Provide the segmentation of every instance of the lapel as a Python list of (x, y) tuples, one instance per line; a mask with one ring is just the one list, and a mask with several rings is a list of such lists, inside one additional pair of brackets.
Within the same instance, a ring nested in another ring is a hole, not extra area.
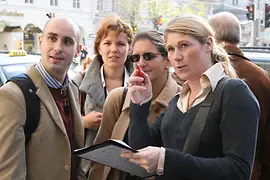
[(114, 127), (111, 138), (114, 139), (123, 140), (123, 139), (128, 128), (130, 119), (129, 117), (129, 113), (130, 97), (129, 91), (128, 91), (121, 111), (122, 112), (119, 117), (117, 123)]
[(235, 46), (227, 45), (225, 46), (224, 47), (224, 48), (226, 51), (231, 57), (230, 59), (233, 60), (235, 60), (234, 56), (240, 57), (240, 59), (238, 58), (235, 59), (240, 60), (245, 60), (243, 59), (250, 61), (247, 57), (246, 58), (240, 48), (239, 48)]
[(101, 67), (101, 64), (98, 59), (98, 56), (94, 58), (94, 59), (89, 66), (89, 67), (85, 75), (79, 88), (80, 90), (84, 92), (91, 97), (91, 98), (95, 103), (95, 104), (101, 108), (103, 108), (104, 103), (105, 99), (104, 89), (102, 83), (100, 71)]
[(74, 126), (74, 137), (79, 149), (80, 148), (83, 147), (84, 143), (84, 132), (83, 121), (80, 113), (78, 109), (79, 105), (79, 95), (77, 87), (74, 84), (70, 83), (69, 86), (69, 90), (68, 92), (71, 106), (73, 118)]
[(39, 72), (32, 66), (31, 66), (27, 73), (30, 76), (37, 88), (37, 92), (36, 93), (40, 100), (44, 105), (48, 111), (51, 117), (54, 121), (55, 123), (64, 134), (67, 135), (64, 124), (62, 120), (61, 115), (54, 100), (48, 87), (46, 83), (43, 79)]
[[(130, 119), (129, 118), (129, 111), (130, 99), (129, 90), (126, 95), (126, 96), (122, 109), (121, 114), (118, 119), (118, 120), (113, 129), (113, 131), (111, 137), (112, 139), (123, 140), (128, 128)], [(108, 178), (109, 173), (111, 169), (111, 167), (106, 166), (104, 167), (103, 180), (104, 180)], [(118, 173), (117, 176), (119, 176), (119, 173), (117, 172)], [(120, 178), (115, 178), (118, 179)], [(122, 96), (121, 97), (122, 99)], [(120, 107), (120, 104), (119, 105)]]

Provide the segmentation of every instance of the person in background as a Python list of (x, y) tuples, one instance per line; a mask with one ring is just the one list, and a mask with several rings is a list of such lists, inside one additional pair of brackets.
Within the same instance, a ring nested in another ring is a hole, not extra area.
[(215, 32), (215, 37), (218, 43), (222, 44), (229, 55), (239, 77), (243, 79), (247, 84), (254, 94), (258, 100), (261, 108), (260, 115), (258, 136), (257, 143), (257, 147), (255, 161), (251, 180), (269, 180), (270, 178), (270, 115), (270, 81), (268, 73), (260, 67), (249, 61), (249, 59), (244, 56), (243, 52), (239, 49), (239, 44), (241, 41), (241, 29), (240, 22), (234, 14), (227, 12), (223, 12), (214, 15), (210, 18), (209, 22)]
[(80, 63), (82, 67), (82, 71), (85, 71), (89, 66), (92, 60), (89, 56), (88, 50), (87, 46), (83, 46), (82, 50), (81, 51)]
[(82, 69), (83, 71), (87, 69), (92, 61), (92, 60), (88, 55), (82, 62)]
[[(185, 80), (181, 92), (170, 101), (167, 109), (149, 126), (147, 120), (149, 113), (149, 109), (152, 97), (152, 87), (148, 75), (144, 73), (142, 78), (138, 76), (138, 71), (136, 70), (129, 79), (129, 89), (131, 101), (130, 108), (129, 143), (133, 148), (138, 149), (139, 153), (122, 153), (122, 157), (145, 168), (148, 172), (157, 174), (156, 179), (173, 180), (185, 179), (186, 180), (207, 180), (211, 179), (234, 180), (249, 180), (254, 159), (259, 113), (259, 106), (255, 97), (246, 84), (241, 80), (236, 78), (237, 75), (231, 64), (227, 54), (223, 48), (215, 43), (214, 32), (210, 26), (205, 20), (198, 16), (190, 15), (182, 15), (176, 17), (170, 21), (164, 35), (166, 43), (166, 48), (168, 52), (168, 58), (180, 79)], [(205, 108), (210, 106), (208, 113)]]
[(38, 39), (41, 56), (41, 61), (36, 65), (31, 67), (26, 73), (32, 80), (37, 88), (36, 94), (40, 100), (40, 119), (37, 129), (32, 134), (30, 140), (26, 143), (24, 128), (26, 120), (26, 107), (25, 99), (21, 90), (14, 82), (9, 82), (0, 88), (0, 105), (1, 109), (0, 114), (0, 142), (1, 146), (0, 153), (0, 175), (1, 179), (10, 180), (19, 180), (23, 179), (30, 180), (44, 179), (55, 180), (77, 180), (86, 179), (80, 165), (80, 161), (78, 157), (72, 156), (73, 149), (82, 148), (84, 144), (84, 133), (83, 122), (80, 114), (77, 100), (78, 92), (77, 87), (71, 83), (67, 74), (73, 58), (77, 56), (80, 51), (79, 43), (80, 39), (80, 30), (78, 25), (71, 18), (65, 17), (57, 17), (48, 21)]
[(3, 50), (7, 51), (8, 49), (7, 50), (7, 45), (5, 44), (4, 43)]
[[(77, 81), (76, 83), (82, 93), (81, 98), (81, 107), (86, 133), (85, 146), (89, 146), (92, 145), (102, 118), (103, 107), (105, 99), (110, 91), (118, 87), (126, 86), (126, 82), (129, 77), (132, 67), (132, 63), (126, 59), (130, 51), (130, 47), (132, 40), (132, 31), (130, 27), (117, 16), (107, 16), (101, 23), (97, 31), (94, 43), (94, 52), (96, 56), (90, 64), (84, 75), (82, 73), (81, 82)], [(88, 173), (90, 166), (90, 162), (86, 160), (83, 163), (83, 170)]]
[[(153, 100), (151, 106), (150, 118), (148, 119), (148, 123), (150, 123), (162, 112), (167, 108), (169, 100), (180, 90), (176, 83), (169, 74), (169, 62), (167, 58), (167, 52), (165, 46), (165, 42), (162, 33), (155, 31), (147, 31), (145, 32), (140, 32), (135, 35), (132, 46), (133, 52), (129, 57), (132, 63), (139, 65), (142, 71), (144, 71), (149, 77), (152, 84), (153, 96)], [(93, 144), (99, 144), (111, 138), (113, 139), (122, 140), (128, 144), (128, 136), (129, 112), (130, 96), (128, 92), (125, 98), (123, 97), (124, 88), (123, 87), (117, 88), (111, 91), (104, 103), (103, 115), (100, 127), (96, 138)], [(103, 165), (94, 162), (90, 172), (89, 179), (93, 179), (97, 180), (101, 179), (116, 180), (120, 180), (139, 179), (128, 174), (109, 167), (105, 167), (105, 171)], [(105, 172), (104, 175), (103, 177), (103, 171)]]

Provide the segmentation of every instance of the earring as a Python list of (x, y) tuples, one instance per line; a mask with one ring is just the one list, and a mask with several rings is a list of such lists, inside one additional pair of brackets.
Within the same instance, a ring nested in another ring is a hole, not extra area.
[(168, 65), (167, 67), (166, 65), (165, 69), (169, 69)]

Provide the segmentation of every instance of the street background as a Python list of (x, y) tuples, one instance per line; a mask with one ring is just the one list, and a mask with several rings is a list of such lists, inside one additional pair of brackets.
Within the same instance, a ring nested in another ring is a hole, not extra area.
[(66, 15), (71, 17), (79, 24), (82, 36), (80, 43), (88, 47), (89, 55), (93, 57), (93, 43), (95, 36), (96, 29), (103, 18), (108, 15), (113, 14), (118, 14), (128, 22), (135, 32), (153, 29), (161, 31), (165, 28), (169, 19), (175, 15), (189, 13), (198, 15), (207, 18), (216, 13), (223, 11), (229, 11), (236, 15), (240, 20), (242, 29), (242, 37), (241, 46), (270, 46), (270, 5), (270, 1), (264, 0), (172, 0), (19, 0), (0, 0), (0, 50), (24, 49), (29, 52), (39, 53), (37, 42), (38, 34), (42, 32), (43, 27), (48, 20), (53, 17)]

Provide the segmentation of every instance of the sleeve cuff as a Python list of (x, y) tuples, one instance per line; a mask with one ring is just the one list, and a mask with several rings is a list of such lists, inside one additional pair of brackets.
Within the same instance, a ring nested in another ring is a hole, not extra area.
[(166, 152), (165, 148), (161, 147), (160, 150), (159, 160), (158, 160), (157, 175), (161, 176), (159, 175), (163, 175), (164, 168), (165, 156), (165, 150)]
[(151, 100), (153, 95), (151, 93), (151, 96), (150, 96), (146, 99), (141, 102), (140, 105), (142, 105), (150, 101)]

